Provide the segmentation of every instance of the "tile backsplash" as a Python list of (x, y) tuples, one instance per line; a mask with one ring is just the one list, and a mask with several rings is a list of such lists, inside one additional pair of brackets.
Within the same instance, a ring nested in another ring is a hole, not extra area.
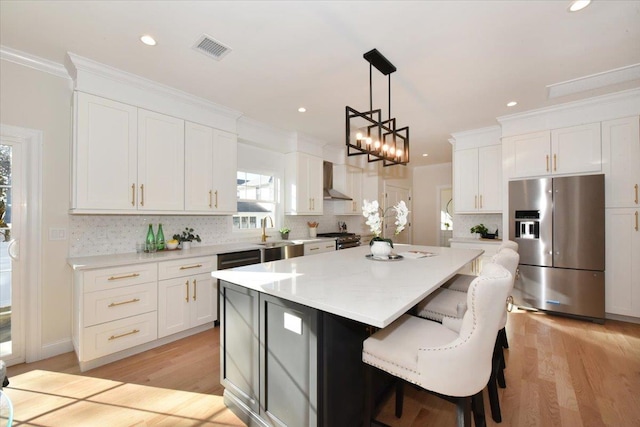
[(502, 214), (455, 214), (453, 218), (453, 237), (465, 238), (468, 237), (475, 237), (470, 233), (470, 228), (481, 223), (486, 226), (490, 233), (494, 233), (497, 228), (499, 231), (499, 238), (503, 238), (502, 221)]
[[(165, 237), (168, 241), (173, 234), (179, 233), (187, 226), (193, 228), (201, 238), (201, 245), (207, 245), (258, 240), (255, 233), (232, 232), (232, 216), (145, 215), (71, 215), (69, 222), (69, 257), (135, 252), (136, 243), (144, 241), (149, 224), (153, 224), (154, 233), (157, 232), (158, 223), (162, 224)], [(289, 239), (303, 239), (309, 236), (307, 221), (319, 222), (318, 233), (338, 231), (338, 221), (347, 222), (348, 231), (368, 235), (368, 229), (364, 223), (366, 218), (359, 216), (334, 215), (335, 202), (325, 202), (323, 208), (324, 214), (316, 216), (284, 216), (284, 225), (291, 229)], [(272, 241), (280, 238), (274, 232), (270, 232)]]

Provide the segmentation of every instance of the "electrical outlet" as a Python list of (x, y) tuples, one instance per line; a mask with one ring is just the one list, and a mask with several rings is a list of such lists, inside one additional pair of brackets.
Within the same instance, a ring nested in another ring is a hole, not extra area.
[(49, 228), (49, 240), (52, 241), (59, 241), (66, 240), (67, 238), (67, 232), (66, 228)]

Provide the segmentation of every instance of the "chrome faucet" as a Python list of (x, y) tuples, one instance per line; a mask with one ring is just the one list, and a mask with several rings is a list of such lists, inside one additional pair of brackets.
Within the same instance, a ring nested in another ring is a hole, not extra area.
[(266, 216), (266, 217), (261, 219), (261, 227), (262, 229), (261, 242), (266, 242), (267, 237), (271, 237), (267, 235), (266, 234), (266, 227), (267, 219), (269, 219), (272, 228), (274, 226), (272, 218), (270, 216)]

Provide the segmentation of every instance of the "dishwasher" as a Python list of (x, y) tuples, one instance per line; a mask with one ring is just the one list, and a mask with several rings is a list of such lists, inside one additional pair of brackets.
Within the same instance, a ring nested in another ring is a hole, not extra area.
[[(255, 264), (259, 264), (261, 261), (261, 249), (254, 249), (252, 250), (248, 250), (228, 253), (218, 254), (217, 259), (217, 270), (221, 270)], [(218, 326), (220, 322), (219, 315), (220, 317), (220, 297), (218, 294), (217, 303), (217, 314), (216, 316), (218, 320), (215, 321), (215, 325)], [(217, 291), (219, 294), (219, 281), (218, 279), (217, 287)]]

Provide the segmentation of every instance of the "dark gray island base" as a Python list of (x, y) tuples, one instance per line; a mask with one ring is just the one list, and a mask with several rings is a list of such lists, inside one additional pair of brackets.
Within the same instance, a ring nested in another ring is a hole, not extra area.
[[(371, 327), (364, 324), (220, 280), (221, 318), (221, 383), (225, 388), (224, 403), (249, 426), (311, 426), (352, 427), (361, 425), (364, 403), (364, 373), (362, 361), (362, 343), (370, 333)], [(380, 396), (389, 383), (389, 379), (380, 376), (377, 387)]]

